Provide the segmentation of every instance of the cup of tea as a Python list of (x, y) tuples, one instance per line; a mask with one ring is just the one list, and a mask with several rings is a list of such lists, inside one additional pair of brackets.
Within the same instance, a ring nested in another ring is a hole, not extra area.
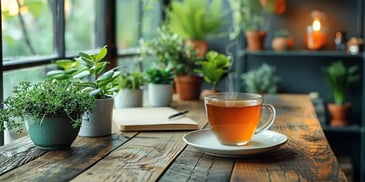
[(227, 92), (223, 93), (212, 94), (204, 97), (205, 108), (208, 120), (213, 133), (221, 144), (228, 145), (244, 145), (250, 142), (251, 139), (254, 135), (266, 130), (273, 124), (276, 116), (276, 111), (273, 105), (263, 103), (263, 95), (252, 93), (235, 93)]

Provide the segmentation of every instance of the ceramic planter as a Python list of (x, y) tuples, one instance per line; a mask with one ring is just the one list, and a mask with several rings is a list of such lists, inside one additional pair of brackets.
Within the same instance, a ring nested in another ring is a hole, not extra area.
[(112, 118), (113, 110), (113, 106), (114, 102), (113, 98), (107, 98), (105, 99), (96, 99), (96, 105), (93, 112), (86, 115), (84, 115), (84, 117), (81, 128), (80, 129), (79, 136), (90, 137), (97, 137), (106, 136), (111, 134)]
[(193, 49), (197, 51), (197, 53), (198, 57), (202, 57), (201, 58), (205, 57), (206, 51), (207, 53), (208, 46), (208, 42), (204, 40), (186, 40), (185, 42), (185, 46), (187, 46), (192, 45)]
[(265, 36), (266, 38), (266, 32), (260, 31), (246, 31), (245, 33), (247, 44), (246, 50), (251, 51), (256, 51), (263, 50), (264, 46)]
[(343, 105), (339, 105), (332, 103), (328, 103), (328, 111), (329, 111), (331, 116), (330, 125), (333, 126), (339, 126), (339, 127), (348, 125), (348, 120), (347, 116), (349, 111), (351, 107), (351, 104), (349, 103), (347, 103)]
[(178, 76), (174, 78), (175, 83), (176, 85), (176, 89), (180, 100), (199, 100), (201, 86), (203, 82), (203, 78), (199, 76), (193, 75), (187, 75), (185, 76)]
[(149, 83), (148, 86), (148, 92), (149, 104), (154, 107), (156, 107), (169, 106), (171, 102), (173, 93), (173, 85), (171, 84), (157, 84)]
[(41, 119), (39, 118), (34, 119), (30, 117), (26, 120), (25, 125), (31, 140), (37, 147), (43, 150), (58, 150), (62, 149), (69, 148), (73, 142), (76, 138), (80, 128), (73, 128), (71, 119), (66, 115), (47, 115), (43, 120), (40, 126)]
[(134, 90), (132, 89), (122, 89), (124, 90), (120, 90), (119, 92), (115, 97), (115, 102), (114, 106), (117, 110), (119, 108), (138, 107), (142, 107), (143, 103), (143, 90), (141, 89)]

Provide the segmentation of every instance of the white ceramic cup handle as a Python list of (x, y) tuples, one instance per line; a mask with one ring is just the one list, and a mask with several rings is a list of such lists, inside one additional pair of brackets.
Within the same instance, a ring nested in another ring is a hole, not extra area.
[(273, 105), (269, 104), (263, 104), (262, 107), (262, 112), (266, 111), (265, 110), (265, 109), (269, 111), (270, 113), (270, 114), (269, 118), (265, 121), (266, 122), (261, 125), (263, 126), (260, 126), (256, 129), (255, 134), (257, 134), (263, 131), (264, 131), (270, 127), (272, 127), (270, 126), (274, 123), (276, 116), (276, 111)]

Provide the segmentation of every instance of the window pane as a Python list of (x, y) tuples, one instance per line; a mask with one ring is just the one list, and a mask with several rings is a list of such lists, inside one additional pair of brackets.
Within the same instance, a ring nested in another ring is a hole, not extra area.
[(46, 72), (50, 70), (46, 69), (51, 66), (37, 66), (39, 67), (34, 67), (9, 71), (4, 72), (4, 79), (3, 83), (4, 89), (4, 98), (6, 98), (11, 95), (14, 86), (18, 85), (21, 81), (37, 82), (45, 79), (46, 75)]
[(16, 0), (1, 0), (2, 15), (3, 53), (5, 59), (24, 56), (46, 55), (52, 54), (53, 50), (53, 44), (52, 17), (50, 1), (44, 0), (27, 0), (19, 1), (19, 7)]
[[(118, 0), (117, 3), (117, 45), (120, 50), (128, 48), (137, 46), (140, 34), (144, 37), (150, 37), (154, 35), (160, 22), (161, 13), (161, 9), (160, 2), (156, 0), (149, 1), (127, 0)], [(142, 27), (139, 18), (142, 17)]]
[(77, 54), (83, 50), (90, 50), (95, 48), (95, 20), (96, 22), (95, 0), (65, 0), (65, 36), (66, 54), (69, 55)]

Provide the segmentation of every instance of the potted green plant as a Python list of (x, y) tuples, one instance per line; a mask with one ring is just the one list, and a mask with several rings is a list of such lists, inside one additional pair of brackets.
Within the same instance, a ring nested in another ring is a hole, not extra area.
[(118, 84), (118, 89), (119, 91), (115, 97), (115, 102), (114, 107), (118, 109), (118, 108), (135, 107), (141, 107), (143, 104), (143, 88), (141, 88), (145, 85), (146, 81), (145, 77), (143, 72), (134, 71), (134, 72), (129, 73), (127, 72), (120, 75), (115, 81), (116, 84)]
[(230, 34), (230, 39), (235, 39), (239, 35), (241, 31), (244, 31), (246, 39), (247, 45), (246, 50), (253, 51), (262, 50), (263, 48), (264, 42), (266, 35), (265, 29), (267, 25), (267, 17), (270, 13), (266, 12), (258, 0), (229, 0), (230, 6), (232, 10), (232, 25), (233, 30)]
[(276, 75), (276, 68), (265, 63), (259, 67), (259, 68), (251, 70), (241, 75), (241, 79), (245, 84), (245, 90), (248, 92), (252, 92), (264, 94), (267, 93), (277, 93), (278, 89), (278, 83), (280, 82), (280, 78)]
[(286, 29), (281, 29), (277, 32), (276, 32), (272, 41), (272, 49), (275, 51), (283, 51), (288, 50), (292, 48), (294, 43), (289, 31)]
[(85, 115), (85, 119), (82, 124), (79, 135), (89, 137), (96, 137), (109, 135), (111, 134), (112, 116), (114, 101), (114, 96), (118, 90), (118, 85), (113, 81), (121, 74), (117, 67), (109, 70), (107, 68), (109, 62), (105, 60), (108, 51), (106, 45), (100, 49), (98, 53), (88, 53), (80, 52), (78, 57), (73, 60), (60, 60), (56, 61), (56, 65), (61, 69), (51, 71), (47, 73), (47, 77), (58, 79), (66, 79), (75, 78), (80, 79), (85, 90), (88, 90), (96, 99), (96, 105), (92, 114)]
[(180, 100), (197, 100), (199, 99), (200, 89), (203, 82), (203, 78), (195, 72), (196, 68), (200, 67), (199, 66), (199, 57), (197, 56), (197, 52), (190, 46), (184, 46), (180, 54), (180, 58), (179, 59), (172, 62), (175, 75), (174, 80), (174, 82), (176, 86), (176, 90)]
[(348, 88), (360, 80), (360, 75), (357, 73), (359, 68), (355, 65), (349, 67), (345, 67), (341, 61), (336, 61), (329, 66), (323, 69), (326, 81), (329, 83), (333, 95), (334, 103), (328, 103), (328, 109), (331, 115), (330, 125), (335, 126), (344, 126), (348, 124), (347, 118), (347, 114), (351, 107), (351, 105), (349, 102), (345, 102)]
[(229, 73), (229, 69), (231, 66), (231, 57), (219, 53), (215, 51), (209, 51), (206, 55), (204, 60), (200, 61), (199, 60), (200, 67), (194, 70), (198, 73), (201, 74), (206, 82), (212, 86), (212, 88), (203, 90), (201, 94), (201, 98), (202, 98), (206, 95), (217, 92), (217, 87), (218, 83), (222, 80), (223, 77)]
[(144, 61), (151, 60), (152, 64), (149, 65), (155, 65), (159, 67), (169, 67), (173, 66), (173, 63), (180, 59), (183, 49), (183, 40), (180, 36), (175, 33), (173, 33), (163, 24), (158, 30), (158, 35), (154, 38), (147, 40), (141, 39), (139, 43), (140, 53), (140, 58)]
[(172, 69), (167, 67), (156, 67), (150, 66), (146, 71), (146, 75), (148, 83), (148, 94), (149, 104), (152, 106), (158, 106), (156, 107), (166, 106), (170, 105), (172, 99), (173, 93), (173, 82), (174, 74)]
[(204, 39), (209, 36), (218, 36), (219, 30), (223, 23), (223, 17), (229, 12), (223, 11), (222, 0), (198, 0), (200, 1), (192, 0), (184, 0), (180, 1), (176, 0), (173, 0), (170, 7), (167, 12), (167, 24), (169, 28), (172, 32), (176, 33), (180, 36), (185, 40), (187, 45), (192, 45), (198, 52), (198, 57), (204, 57), (206, 50), (207, 52), (208, 44)]
[(10, 96), (4, 101), (5, 109), (0, 110), (0, 130), (11, 129), (17, 129), (20, 133), (23, 129), (23, 121), (25, 125), (31, 140), (38, 148), (46, 150), (55, 150), (69, 148), (77, 136), (82, 122), (82, 114), (92, 112), (95, 104), (95, 98), (86, 91), (83, 88), (82, 84), (77, 80), (62, 80), (49, 79), (32, 84), (29, 82), (22, 82), (13, 88), (13, 96)]

